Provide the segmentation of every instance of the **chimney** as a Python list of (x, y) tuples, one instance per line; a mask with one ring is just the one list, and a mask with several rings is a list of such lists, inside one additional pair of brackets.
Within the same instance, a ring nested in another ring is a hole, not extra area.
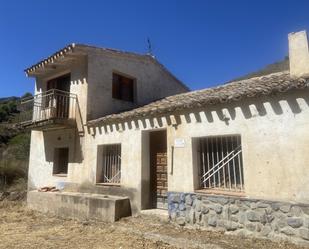
[(306, 31), (302, 31), (298, 32), (294, 32), (288, 35), (289, 45), (289, 53), (290, 71), (290, 75), (294, 77), (304, 77), (309, 76), (309, 59), (308, 40)]

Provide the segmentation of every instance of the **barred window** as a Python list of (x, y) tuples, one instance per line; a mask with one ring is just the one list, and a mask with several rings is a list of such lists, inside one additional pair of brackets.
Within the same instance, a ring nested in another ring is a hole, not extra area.
[(120, 184), (121, 174), (121, 144), (112, 144), (110, 145), (102, 145), (98, 152), (101, 160), (99, 162), (97, 169), (98, 170), (97, 175), (97, 183), (103, 183)]
[(244, 191), (243, 165), (242, 158), (241, 137), (238, 135), (231, 135), (229, 136), (215, 136), (200, 138), (198, 140), (199, 171), (200, 177), (200, 187), (203, 189), (213, 189), (239, 191)]

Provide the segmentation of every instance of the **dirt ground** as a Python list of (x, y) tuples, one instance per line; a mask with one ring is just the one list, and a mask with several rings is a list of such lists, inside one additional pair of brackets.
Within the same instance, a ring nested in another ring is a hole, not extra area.
[(33, 211), (26, 209), (24, 204), (5, 201), (0, 202), (0, 248), (13, 249), (25, 248), (29, 249), (61, 248), (89, 248), (93, 249), (110, 248), (198, 248), (220, 249), (235, 248), (246, 248), (259, 249), (270, 248), (279, 249), (304, 248), (286, 243), (273, 243), (267, 240), (253, 239), (246, 239), (234, 236), (228, 236), (218, 232), (213, 232), (185, 229), (175, 226), (167, 221), (163, 221), (154, 217), (146, 216), (125, 218), (118, 222), (112, 224), (100, 222), (88, 221), (76, 221), (69, 219), (63, 219)]

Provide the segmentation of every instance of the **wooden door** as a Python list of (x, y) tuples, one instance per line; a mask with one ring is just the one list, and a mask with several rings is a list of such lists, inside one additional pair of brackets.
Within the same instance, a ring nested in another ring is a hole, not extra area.
[(167, 209), (168, 206), (167, 201), (168, 179), (167, 168), (167, 148), (166, 135), (166, 131), (156, 131), (150, 133), (150, 152), (151, 178), (152, 208), (158, 208)]
[[(52, 89), (61, 90), (61, 92), (55, 92), (55, 95), (52, 95), (53, 100), (55, 103), (55, 108), (54, 117), (61, 118), (68, 118), (69, 116), (69, 112), (70, 98), (69, 94), (70, 90), (70, 74), (68, 74), (63, 76), (47, 81), (47, 91)], [(51, 103), (50, 102), (49, 98), (47, 103)]]

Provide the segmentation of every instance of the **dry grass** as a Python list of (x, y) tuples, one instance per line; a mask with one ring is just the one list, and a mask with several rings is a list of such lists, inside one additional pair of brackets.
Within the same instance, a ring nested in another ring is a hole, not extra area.
[(23, 248), (31, 249), (32, 248), (39, 249), (48, 248), (89, 248), (93, 249), (104, 248), (174, 248), (159, 242), (155, 242), (145, 239), (141, 236), (134, 235), (122, 231), (118, 231), (115, 225), (103, 223), (88, 223), (71, 220), (67, 220), (41, 214), (37, 212), (26, 209), (23, 204), (4, 201), (0, 203), (0, 248), (4, 248), (8, 249), (12, 248), (16, 249)]
[(0, 248), (10, 249), (27, 248), (27, 249), (36, 248), (44, 249), (47, 248), (91, 248), (95, 249), (102, 248), (176, 248), (160, 241), (160, 236), (165, 237), (165, 243), (167, 237), (174, 238), (174, 241), (201, 241), (204, 243), (210, 243), (216, 246), (215, 248), (264, 248), (297, 249), (302, 248), (285, 243), (279, 244), (270, 242), (265, 240), (241, 239), (237, 237), (224, 235), (220, 233), (184, 229), (176, 227), (169, 223), (150, 217), (139, 217), (122, 219), (121, 221), (111, 224), (100, 222), (83, 222), (66, 219), (62, 219), (26, 209), (22, 203), (16, 203), (5, 201), (0, 203)]

